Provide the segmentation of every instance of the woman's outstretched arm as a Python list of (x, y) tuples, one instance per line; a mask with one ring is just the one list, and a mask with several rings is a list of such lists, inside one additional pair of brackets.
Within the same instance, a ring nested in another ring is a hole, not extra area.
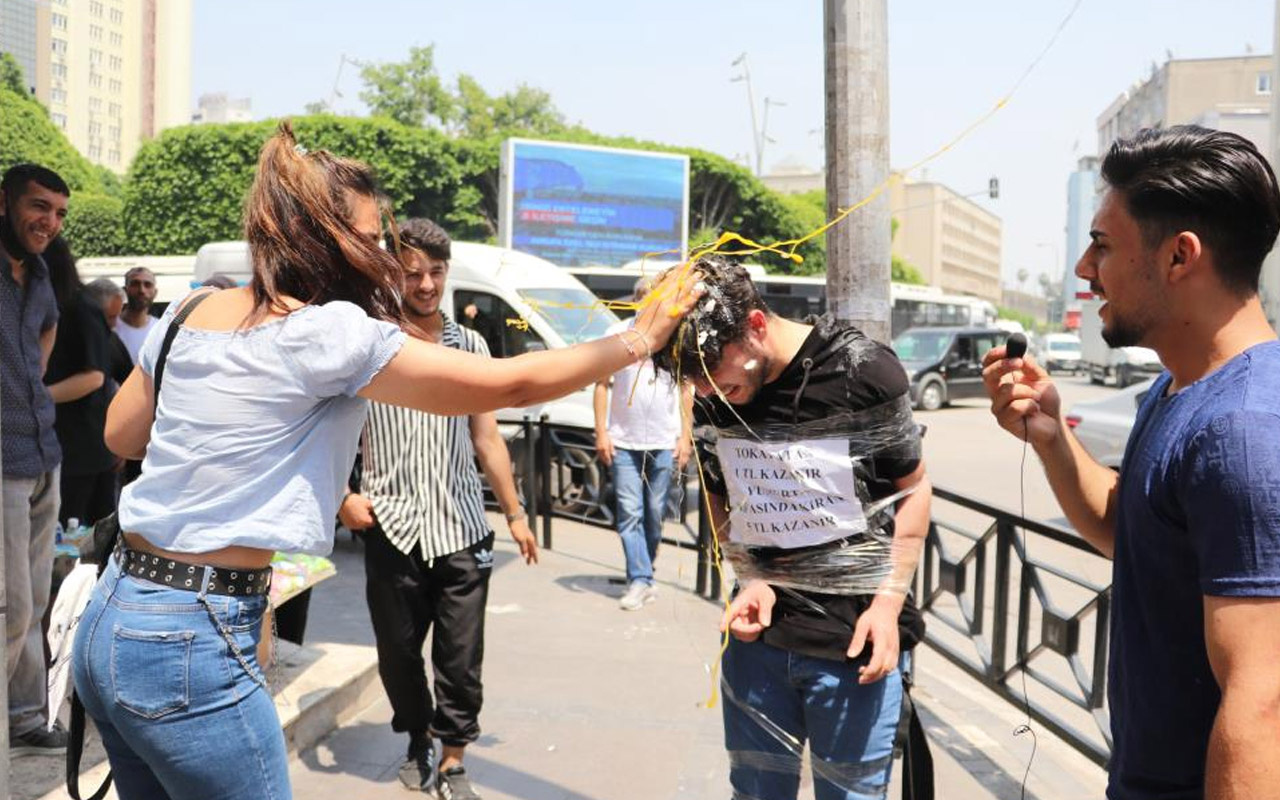
[(679, 323), (697, 299), (696, 275), (678, 276), (675, 269), (650, 295), (654, 299), (640, 311), (632, 331), (567, 348), (525, 354), (507, 359), (493, 359), (411, 339), (359, 394), (368, 399), (445, 415), (470, 414), (549, 401), (603, 379), (665, 345)]

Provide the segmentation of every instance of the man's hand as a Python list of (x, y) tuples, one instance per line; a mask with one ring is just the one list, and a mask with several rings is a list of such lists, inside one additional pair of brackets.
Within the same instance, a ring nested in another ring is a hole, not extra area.
[(512, 537), (519, 547), (521, 555), (528, 565), (538, 564), (538, 548), (535, 536), (529, 527), (527, 518), (510, 522), (509, 529)]
[(356, 493), (350, 493), (344, 499), (339, 509), (339, 519), (345, 528), (351, 531), (365, 530), (374, 526), (375, 521), (372, 503), (367, 497)]
[(1046, 372), (1032, 358), (1004, 359), (1005, 347), (1000, 346), (988, 351), (983, 360), (983, 384), (992, 401), (991, 410), (1000, 425), (1020, 439), (1029, 438), (1033, 445), (1046, 446), (1055, 443), (1061, 434), (1061, 409), (1058, 391)]
[(682, 435), (677, 441), (674, 451), (674, 459), (677, 471), (683, 471), (685, 467), (688, 463), (692, 454), (692, 442)]
[(869, 662), (859, 669), (859, 684), (870, 684), (882, 679), (898, 666), (900, 644), (899, 639), (898, 620), (904, 600), (902, 596), (881, 594), (876, 596), (866, 611), (859, 615), (847, 654), (851, 658), (855, 658), (863, 652), (867, 641), (872, 642), (872, 651)]
[(613, 444), (607, 432), (603, 430), (597, 430), (595, 436), (596, 453), (599, 460), (607, 467), (611, 467), (615, 453)]
[(752, 642), (759, 638), (764, 629), (770, 626), (772, 612), (776, 599), (775, 591), (764, 581), (753, 581), (745, 586), (734, 599), (724, 614), (720, 626), (720, 632), (729, 631), (734, 637), (744, 642)]

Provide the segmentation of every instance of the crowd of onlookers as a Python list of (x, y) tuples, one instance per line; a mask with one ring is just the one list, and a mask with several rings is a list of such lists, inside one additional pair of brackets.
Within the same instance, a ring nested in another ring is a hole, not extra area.
[(76, 267), (75, 244), (60, 233), (72, 192), (59, 175), (39, 165), (25, 164), (9, 168), (0, 184), (0, 248), (4, 269), (0, 270), (0, 393), (3, 397), (0, 431), (3, 440), (4, 542), (9, 613), (6, 619), (10, 754), (62, 753), (67, 737), (59, 725), (47, 726), (44, 633), (55, 587), (55, 545), (58, 531), (90, 526), (114, 512), (121, 489), (139, 474), (140, 463), (121, 460), (108, 449), (103, 438), (108, 405), (133, 368), (146, 337), (158, 319), (156, 275), (138, 266), (122, 274), (123, 286), (106, 277), (83, 282)]

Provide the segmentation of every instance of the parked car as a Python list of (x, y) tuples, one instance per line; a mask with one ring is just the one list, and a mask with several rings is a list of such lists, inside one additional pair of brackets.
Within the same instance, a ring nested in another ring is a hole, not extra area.
[(1082, 369), (1081, 350), (1081, 341), (1076, 335), (1068, 333), (1050, 333), (1043, 336), (1039, 350), (1038, 357), (1041, 364), (1051, 373), (1058, 371), (1069, 371), (1074, 375)]
[(1077, 403), (1071, 407), (1065, 419), (1086, 451), (1101, 464), (1115, 469), (1119, 469), (1138, 408), (1150, 390), (1155, 379), (1147, 379), (1101, 399)]
[(986, 397), (982, 381), (982, 358), (992, 348), (1006, 340), (1008, 334), (996, 328), (926, 327), (909, 329), (894, 339), (892, 346), (909, 375), (912, 406), (924, 410), (936, 410), (956, 399)]

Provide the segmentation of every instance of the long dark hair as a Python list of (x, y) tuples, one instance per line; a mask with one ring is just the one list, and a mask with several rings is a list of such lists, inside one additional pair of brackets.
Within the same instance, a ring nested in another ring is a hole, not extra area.
[(48, 270), (51, 285), (59, 311), (63, 312), (83, 287), (76, 264), (76, 260), (67, 240), (61, 234), (51, 239), (41, 256)]
[(250, 322), (261, 318), (270, 311), (288, 311), (283, 298), (290, 297), (307, 304), (320, 304), (336, 300), (347, 300), (363, 308), (371, 317), (401, 324), (403, 319), (401, 300), (404, 270), (396, 257), (360, 235), (354, 226), (348, 192), (373, 199), (385, 208), (371, 168), (361, 162), (340, 158), (322, 150), (307, 151), (299, 147), (289, 121), (282, 121), (276, 134), (262, 147), (255, 178), (247, 199), (245, 217), (245, 236), (250, 248), (254, 274), (251, 285), (255, 305)]

